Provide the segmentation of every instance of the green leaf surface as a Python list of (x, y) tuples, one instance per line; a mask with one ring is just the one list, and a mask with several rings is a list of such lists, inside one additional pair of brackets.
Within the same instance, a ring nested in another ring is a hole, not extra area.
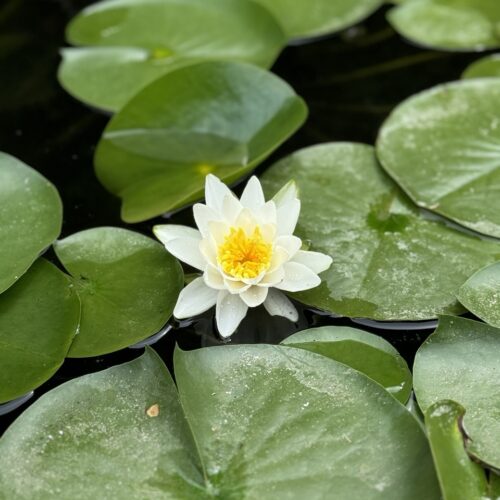
[(463, 286), (459, 289), (458, 298), (463, 305), (470, 311), (483, 320), (493, 326), (500, 328), (500, 261), (478, 271), (465, 282)]
[(331, 143), (301, 150), (274, 165), (264, 174), (263, 183), (268, 194), (273, 193), (288, 180), (295, 179), (299, 189), (302, 207), (296, 233), (310, 244), (310, 248), (330, 255), (334, 259), (331, 268), (321, 275), (323, 282), (319, 287), (293, 295), (298, 299), (317, 308), (351, 317), (364, 317), (379, 320), (421, 320), (434, 318), (441, 313), (459, 314), (464, 310), (456, 300), (457, 290), (473, 272), (486, 265), (500, 259), (500, 244), (488, 241), (455, 230), (438, 220), (434, 220), (419, 212), (379, 167), (372, 147), (360, 144), (344, 143)]
[(500, 105), (500, 79), (482, 79), (461, 81), (435, 87), (410, 98), (397, 107), (382, 126), (377, 143), (377, 154), (384, 168), (419, 206), (443, 215), (472, 230), (500, 238), (500, 121), (497, 110)]
[(206, 62), (179, 69), (156, 80), (136, 96), (111, 120), (98, 146), (95, 161), (97, 175), (106, 188), (123, 199), (122, 216), (126, 222), (138, 222), (184, 206), (203, 197), (205, 175), (213, 173), (226, 182), (234, 181), (249, 172), (295, 131), (304, 122), (307, 112), (306, 105), (285, 82), (268, 72), (250, 65), (230, 62)]
[(268, 9), (279, 21), (290, 38), (304, 38), (315, 37), (340, 31), (360, 22), (377, 10), (384, 2), (384, 0), (316, 0), (312, 2), (308, 0), (256, 0), (262, 5)]
[(183, 285), (183, 276), (180, 264), (160, 244), (145, 236), (125, 229), (102, 227), (80, 232), (57, 242), (54, 246), (57, 255), (67, 270), (72, 276), (82, 304), (82, 312), (79, 332), (69, 352), (69, 357), (84, 357), (101, 355), (123, 348), (144, 339), (160, 330), (171, 316), (179, 293)]
[(427, 432), (444, 500), (484, 500), (487, 496), (488, 487), (485, 472), (479, 465), (471, 460), (465, 449), (464, 437), (461, 428), (461, 421), (464, 415), (465, 411), (461, 406), (453, 401), (445, 400), (431, 405), (427, 410), (425, 417)]
[(0, 293), (7, 289), (21, 277), (38, 257), (40, 253), (54, 241), (60, 233), (62, 221), (62, 204), (56, 189), (50, 182), (37, 172), (12, 156), (0, 152), (0, 198), (1, 202), (0, 221)]
[(419, 45), (438, 49), (456, 51), (478, 51), (500, 46), (500, 31), (498, 25), (500, 21), (500, 4), (495, 0), (415, 0), (406, 2), (390, 11), (387, 16), (389, 21), (396, 31), (409, 40)]
[(412, 376), (405, 361), (391, 344), (379, 336), (357, 329), (348, 327), (327, 326), (301, 331), (285, 339), (281, 344), (306, 350), (320, 354), (345, 364), (359, 371), (380, 384), (397, 399), (404, 404), (408, 401), (412, 386)]
[(489, 487), (490, 487), (489, 491), (490, 497), (494, 500), (498, 500), (499, 497), (500, 499), (500, 475), (497, 474), (493, 472), (490, 473), (489, 483)]
[(500, 470), (500, 419), (498, 418), (500, 405), (500, 378), (499, 374), (500, 330), (486, 324), (462, 318), (445, 316), (441, 318), (436, 332), (427, 339), (417, 353), (414, 365), (414, 386), (418, 402), (423, 411), (427, 412), (430, 406), (442, 400), (452, 400), (464, 407), (463, 429), (469, 438), (466, 444), (468, 452), (477, 459), (495, 468)]
[(87, 7), (68, 25), (67, 38), (71, 44), (90, 47), (80, 50), (67, 50), (63, 52), (64, 59), (59, 72), (59, 80), (69, 93), (89, 104), (113, 111), (120, 109), (132, 96), (158, 77), (176, 68), (200, 60), (213, 59), (243, 61), (266, 67), (270, 67), (286, 42), (286, 38), (279, 24), (267, 10), (256, 3), (246, 0), (141, 0), (108, 0)]
[(468, 66), (462, 76), (463, 79), (477, 78), (490, 77), (500, 77), (500, 54), (493, 54), (482, 58)]
[(77, 330), (80, 312), (80, 306), (78, 298), (66, 276), (54, 266), (43, 259), (38, 259), (18, 282), (0, 296), (0, 403), (14, 399), (39, 386), (53, 375), (62, 364)]

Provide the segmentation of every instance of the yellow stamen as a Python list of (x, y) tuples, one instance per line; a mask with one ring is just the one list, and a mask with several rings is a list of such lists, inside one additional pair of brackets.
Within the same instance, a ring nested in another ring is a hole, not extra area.
[(257, 226), (254, 230), (251, 236), (248, 236), (242, 228), (231, 228), (223, 243), (218, 247), (218, 261), (222, 269), (226, 274), (235, 278), (243, 279), (244, 278), (248, 279), (255, 278), (270, 267), (272, 252), (272, 245), (264, 241), (259, 227)]

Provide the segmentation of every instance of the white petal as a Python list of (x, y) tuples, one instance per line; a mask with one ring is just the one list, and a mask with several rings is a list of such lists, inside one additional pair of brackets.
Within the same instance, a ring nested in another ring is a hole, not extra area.
[(272, 272), (267, 273), (259, 283), (257, 283), (258, 286), (269, 287), (274, 286), (282, 281), (285, 277), (285, 273), (282, 266), (281, 266)]
[(286, 262), (283, 266), (285, 273), (284, 280), (275, 286), (276, 288), (287, 291), (294, 292), (305, 290), (318, 286), (321, 282), (321, 280), (316, 273), (315, 273), (307, 267), (301, 264), (294, 262)]
[(170, 241), (177, 238), (192, 238), (197, 240), (201, 239), (201, 235), (199, 231), (193, 228), (187, 226), (168, 224), (166, 225), (157, 225), (153, 227), (153, 231), (158, 240), (165, 244)]
[(293, 199), (288, 201), (287, 201), (278, 207), (277, 212), (277, 230), (279, 235), (291, 235), (294, 231), (297, 224), (298, 219), (300, 212), (300, 201), (297, 199)]
[(222, 204), (222, 214), (224, 219), (229, 225), (233, 226), (236, 220), (240, 214), (243, 209), (243, 207), (239, 200), (231, 193), (224, 197)]
[(210, 236), (216, 249), (220, 245), (225, 242), (225, 237), (229, 234), (230, 228), (225, 222), (217, 221), (210, 221), (209, 226)]
[(262, 207), (265, 203), (264, 195), (261, 184), (256, 176), (253, 176), (249, 179), (240, 199), (242, 205), (245, 207), (255, 211)]
[(284, 249), (288, 254), (291, 259), (300, 249), (302, 245), (301, 239), (295, 236), (291, 235), (285, 236), (279, 236), (276, 240), (276, 245)]
[(269, 201), (257, 210), (254, 211), (256, 218), (260, 224), (271, 224), (276, 225), (277, 221), (277, 211), (275, 203), (273, 201)]
[(295, 181), (291, 180), (285, 185), (276, 194), (273, 199), (278, 209), (283, 203), (299, 198), (298, 193), (298, 189)]
[(290, 259), (287, 251), (280, 247), (276, 247), (273, 251), (271, 258), (270, 268), (269, 266), (268, 273), (273, 272), (280, 267)]
[(207, 263), (199, 248), (200, 240), (196, 240), (192, 238), (176, 238), (165, 243), (165, 247), (170, 253), (183, 262), (199, 270), (204, 270)]
[(210, 174), (206, 176), (205, 189), (205, 198), (207, 206), (214, 210), (221, 215), (222, 212), (222, 204), (225, 196), (232, 193), (226, 185), (219, 180), (216, 176)]
[(224, 281), (227, 290), (232, 294), (239, 294), (244, 291), (248, 289), (251, 285), (235, 279), (230, 279), (226, 277), (225, 276)]
[(256, 307), (262, 304), (265, 300), (268, 294), (268, 288), (256, 286), (252, 286), (247, 290), (240, 294), (241, 299), (245, 302), (248, 307)]
[(206, 311), (216, 304), (217, 298), (219, 292), (207, 286), (202, 277), (195, 279), (182, 290), (177, 301), (174, 311), (174, 316), (178, 319), (183, 319), (200, 314)]
[(203, 237), (207, 237), (209, 233), (209, 221), (215, 221), (220, 220), (221, 217), (212, 209), (206, 205), (198, 203), (193, 206), (193, 213), (196, 224), (200, 232)]
[(223, 277), (218, 269), (216, 269), (208, 265), (203, 275), (204, 280), (206, 285), (211, 288), (219, 290), (222, 290), (226, 288)]
[(242, 228), (248, 236), (252, 235), (256, 227), (256, 222), (251, 211), (247, 208), (243, 208), (234, 222), (234, 225), (239, 228)]
[(295, 307), (291, 301), (281, 292), (275, 289), (270, 289), (267, 297), (264, 303), (264, 307), (271, 316), (281, 316), (286, 318), (295, 323), (298, 319), (298, 313)]
[(224, 291), (218, 293), (216, 308), (216, 320), (218, 329), (221, 337), (226, 338), (233, 334), (247, 313), (248, 307), (241, 299), (239, 295), (233, 295)]
[(328, 269), (332, 263), (333, 259), (329, 256), (325, 254), (319, 252), (309, 251), (305, 251), (299, 250), (293, 258), (293, 262), (299, 263), (307, 267), (317, 274), (322, 272)]
[(204, 257), (206, 259), (207, 263), (216, 268), (218, 268), (217, 257), (216, 245), (212, 240), (212, 238), (206, 239), (201, 240), (199, 244), (199, 248), (201, 253)]

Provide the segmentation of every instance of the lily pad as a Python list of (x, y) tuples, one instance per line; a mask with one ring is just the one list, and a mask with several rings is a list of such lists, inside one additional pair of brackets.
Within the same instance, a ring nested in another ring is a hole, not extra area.
[(54, 248), (58, 257), (71, 275), (82, 304), (82, 311), (79, 332), (69, 351), (68, 357), (84, 357), (101, 355), (123, 348), (144, 339), (160, 330), (171, 316), (179, 293), (183, 285), (182, 269), (178, 261), (165, 251), (162, 245), (143, 235), (124, 229), (105, 227), (82, 231), (55, 243)]
[(283, 345), (308, 350), (325, 356), (345, 364), (359, 371), (380, 384), (403, 404), (407, 402), (411, 394), (412, 382), (412, 376), (405, 361), (391, 344), (378, 336), (358, 329), (347, 327), (326, 326), (302, 331), (292, 335), (281, 342)]
[(0, 197), (1, 201), (0, 218), (0, 287), (0, 293), (7, 289), (21, 277), (38, 257), (40, 253), (52, 243), (60, 233), (62, 221), (62, 203), (55, 187), (45, 178), (37, 172), (22, 162), (11, 156), (0, 152)]
[(461, 421), (464, 415), (465, 411), (462, 407), (453, 401), (439, 401), (428, 408), (425, 417), (427, 432), (444, 500), (458, 500), (462, 499), (475, 500), (486, 500), (487, 496), (488, 486), (485, 473), (481, 466), (471, 460), (464, 447), (464, 437), (461, 430)]
[(495, 327), (500, 328), (500, 261), (478, 271), (466, 281), (464, 285), (459, 289), (458, 298), (463, 305), (470, 311), (483, 320)]
[(293, 39), (298, 38), (307, 38), (325, 35), (340, 31), (360, 22), (372, 14), (383, 4), (385, 0), (316, 0), (312, 3), (308, 0), (256, 0), (267, 9), (279, 20), (288, 36)]
[(475, 62), (468, 66), (464, 73), (463, 72), (462, 78), (467, 79), (473, 78), (494, 77), (500, 77), (500, 54), (492, 54), (492, 55), (484, 57)]
[(482, 79), (461, 81), (435, 87), (410, 98), (397, 107), (382, 126), (377, 143), (377, 154), (384, 168), (419, 206), (443, 215), (468, 228), (484, 234), (500, 237), (500, 129), (500, 120), (497, 110), (500, 106), (500, 79)]
[(388, 19), (392, 26), (403, 36), (416, 44), (437, 49), (457, 51), (474, 51), (485, 50), (500, 46), (500, 31), (498, 27), (500, 20), (500, 4), (495, 0), (414, 0), (406, 2), (388, 12)]
[(14, 399), (39, 386), (53, 375), (62, 364), (77, 330), (80, 312), (80, 304), (68, 278), (54, 266), (43, 259), (38, 259), (19, 281), (0, 296), (0, 403)]
[(297, 299), (317, 308), (351, 317), (364, 317), (379, 320), (422, 320), (434, 318), (441, 313), (459, 314), (464, 311), (456, 299), (457, 290), (469, 276), (479, 268), (500, 259), (500, 244), (457, 231), (438, 220), (431, 219), (419, 212), (379, 166), (372, 147), (354, 143), (333, 143), (316, 146), (299, 151), (272, 166), (264, 175), (263, 182), (267, 193), (273, 193), (289, 179), (294, 179), (298, 185), (302, 206), (296, 233), (304, 240), (310, 243), (311, 249), (326, 253), (333, 258), (332, 267), (321, 275), (323, 282), (319, 287), (294, 295)]
[(427, 339), (417, 353), (414, 365), (414, 386), (418, 402), (424, 413), (435, 403), (444, 400), (452, 400), (464, 407), (465, 413), (463, 420), (463, 428), (468, 437), (467, 450), (473, 457), (495, 468), (500, 470), (500, 420), (498, 416), (500, 405), (500, 366), (499, 362), (500, 342), (500, 330), (479, 322), (457, 317), (441, 316), (437, 331)]
[(177, 399), (175, 386), (163, 364), (151, 350), (136, 361), (68, 382), (40, 398), (13, 424), (0, 441), (0, 489), (8, 495), (22, 500), (38, 496), (74, 498), (84, 492), (87, 497), (101, 497), (103, 491), (112, 491), (117, 498), (262, 498), (329, 498), (333, 491), (336, 499), (438, 500), (439, 491), (426, 438), (413, 417), (377, 383), (345, 365), (307, 351), (280, 346), (255, 345), (207, 348), (188, 353), (176, 352), (175, 367), (182, 406)]
[(59, 73), (59, 80), (69, 93), (89, 104), (113, 111), (120, 109), (132, 96), (158, 77), (174, 69), (198, 60), (216, 59), (242, 61), (269, 68), (286, 43), (286, 38), (279, 24), (267, 10), (256, 3), (246, 0), (144, 0), (139, 2), (128, 0), (107, 0), (86, 8), (68, 25), (67, 38), (71, 44), (91, 47), (79, 50), (71, 49), (63, 51), (63, 61)]
[(106, 188), (123, 199), (122, 218), (128, 222), (138, 222), (184, 206), (202, 197), (205, 177), (209, 173), (213, 173), (226, 182), (234, 181), (247, 173), (263, 160), (302, 124), (307, 114), (306, 105), (285, 82), (272, 74), (254, 66), (231, 62), (205, 62), (179, 69), (156, 80), (131, 100), (112, 120), (104, 132), (96, 153), (95, 162), (97, 175)]

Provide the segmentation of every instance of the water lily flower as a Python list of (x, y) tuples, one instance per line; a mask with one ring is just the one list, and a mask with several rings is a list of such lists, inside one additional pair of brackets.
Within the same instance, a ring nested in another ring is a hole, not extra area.
[(272, 200), (266, 202), (260, 182), (255, 176), (250, 178), (239, 200), (215, 175), (207, 175), (205, 191), (206, 204), (196, 203), (193, 208), (194, 218), (198, 229), (177, 225), (159, 225), (154, 227), (154, 233), (170, 253), (180, 260), (202, 272), (202, 276), (195, 279), (182, 290), (174, 310), (174, 316), (179, 320), (203, 313), (215, 305), (217, 327), (222, 338), (229, 337), (236, 329), (246, 314), (248, 309), (263, 305), (269, 314), (281, 316), (297, 322), (298, 316), (296, 308), (283, 292), (298, 292), (318, 286), (321, 281), (319, 274), (331, 265), (332, 258), (319, 252), (303, 251), (301, 238), (293, 235), (300, 212), (300, 203), (294, 181), (284, 186)]

